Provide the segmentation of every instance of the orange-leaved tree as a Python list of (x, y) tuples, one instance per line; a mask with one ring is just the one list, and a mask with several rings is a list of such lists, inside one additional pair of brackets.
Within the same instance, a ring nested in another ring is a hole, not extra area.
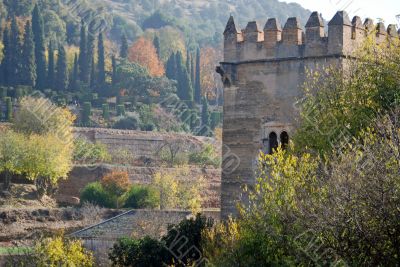
[(129, 189), (131, 185), (131, 183), (129, 180), (129, 176), (127, 172), (119, 171), (115, 171), (115, 170), (103, 176), (102, 181), (101, 179), (101, 184), (105, 190), (109, 193), (118, 197), (122, 196)]
[(156, 49), (151, 41), (141, 36), (129, 49), (129, 61), (138, 63), (147, 69), (150, 75), (158, 77), (163, 76), (165, 72), (164, 67), (157, 54)]

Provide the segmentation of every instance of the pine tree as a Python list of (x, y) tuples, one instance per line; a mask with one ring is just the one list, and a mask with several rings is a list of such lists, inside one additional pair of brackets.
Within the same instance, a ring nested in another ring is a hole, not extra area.
[(68, 83), (68, 74), (67, 63), (66, 54), (64, 46), (60, 44), (58, 50), (57, 70), (57, 74), (56, 81), (57, 90), (61, 91), (65, 91), (67, 89)]
[(104, 34), (100, 33), (98, 39), (98, 67), (97, 65), (98, 71), (98, 77), (97, 81), (99, 86), (102, 87), (105, 83), (105, 63), (104, 44), (103, 35)]
[(10, 67), (9, 65), (10, 71), (10, 79), (9, 77), (10, 85), (14, 86), (21, 83), (22, 82), (18, 79), (20, 76), (21, 57), (21, 42), (19, 29), (17, 23), (15, 15), (12, 19), (11, 25), (10, 44)]
[(47, 87), (50, 89), (55, 89), (55, 69), (54, 54), (54, 50), (52, 42), (50, 41), (49, 47), (48, 50), (48, 66), (47, 83)]
[(129, 50), (127, 38), (125, 34), (124, 33), (121, 37), (121, 42), (120, 53), (120, 57), (124, 59), (126, 59), (128, 56), (128, 48)]
[(72, 92), (73, 91), (78, 89), (79, 71), (79, 68), (78, 57), (77, 53), (75, 53), (73, 67), (72, 75), (70, 81), (69, 88)]
[(175, 53), (172, 53), (169, 58), (166, 64), (166, 74), (167, 78), (174, 80), (176, 80), (176, 57)]
[(203, 129), (204, 128), (210, 127), (210, 115), (209, 110), (208, 101), (206, 97), (203, 97), (202, 106), (202, 113), (201, 120)]
[(86, 28), (82, 19), (81, 26), (80, 40), (79, 69), (79, 77), (82, 82), (87, 83), (88, 83), (89, 75), (88, 63), (87, 52), (87, 41)]
[(10, 37), (10, 36), (8, 27), (5, 27), (3, 34), (3, 47), (4, 45), (3, 51), (4, 57), (3, 55), (2, 66), (2, 72), (3, 78), (2, 76), (3, 83), (6, 87), (10, 85), (10, 79), (11, 75), (10, 70), (11, 63), (10, 65), (11, 57)]
[(112, 85), (115, 86), (117, 82), (117, 67), (116, 58), (114, 54), (112, 57)]
[(201, 96), (202, 94), (201, 89), (200, 64), (200, 50), (198, 47), (196, 55), (196, 61), (195, 80), (195, 102), (199, 104), (200, 104), (201, 100)]
[(35, 55), (34, 48), (34, 44), (32, 28), (29, 20), (28, 20), (25, 25), (24, 42), (22, 50), (22, 55), (21, 74), (22, 84), (25, 85), (34, 87), (35, 86), (36, 74)]
[(156, 51), (159, 59), (161, 56), (160, 41), (158, 36), (156, 35), (153, 40), (153, 44), (156, 49)]
[(35, 49), (36, 73), (36, 88), (40, 90), (44, 89), (46, 85), (46, 63), (45, 54), (44, 33), (43, 20), (39, 8), (38, 4), (36, 4), (32, 14), (32, 29), (34, 37)]

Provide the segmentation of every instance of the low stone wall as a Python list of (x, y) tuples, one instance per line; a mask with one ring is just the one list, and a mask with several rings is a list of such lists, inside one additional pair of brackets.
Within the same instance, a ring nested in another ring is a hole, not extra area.
[(194, 146), (200, 146), (206, 142), (212, 142), (211, 138), (175, 133), (169, 133), (151, 132), (127, 130), (110, 129), (100, 128), (79, 128), (74, 128), (74, 133), (76, 137), (83, 137), (93, 142), (99, 142), (105, 144), (110, 151), (126, 150), (131, 152), (136, 157), (154, 157), (155, 151), (165, 143), (165, 141), (173, 139), (184, 139)]
[[(130, 181), (135, 184), (150, 184), (153, 176), (156, 172), (175, 172), (179, 169), (171, 168), (149, 167), (119, 166), (121, 165), (99, 165), (97, 166), (75, 166), (71, 172), (68, 179), (60, 182), (59, 185), (59, 190), (56, 196), (57, 201), (63, 203), (71, 204), (75, 202), (74, 198), (79, 198), (81, 190), (88, 184), (92, 182), (99, 181), (103, 175), (114, 170), (119, 170), (128, 172)], [(204, 200), (203, 205), (204, 208), (220, 208), (221, 169), (209, 169), (192, 166), (190, 169), (190, 175), (187, 177), (176, 177), (179, 179), (184, 179), (196, 182), (198, 177), (203, 176), (206, 182), (205, 189), (203, 193)]]

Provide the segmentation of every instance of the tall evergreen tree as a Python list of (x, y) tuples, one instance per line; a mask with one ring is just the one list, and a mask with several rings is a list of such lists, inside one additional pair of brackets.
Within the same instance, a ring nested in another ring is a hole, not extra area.
[(95, 64), (94, 57), (92, 57), (91, 67), (90, 82), (90, 88), (93, 89), (96, 87), (96, 68)]
[(99, 86), (102, 87), (105, 83), (105, 58), (103, 34), (101, 32), (98, 37), (98, 63), (97, 67), (98, 71), (98, 76), (97, 81)]
[(11, 75), (10, 70), (11, 53), (10, 40), (9, 28), (5, 27), (3, 34), (3, 47), (4, 45), (3, 51), (2, 70), (2, 77), (3, 83), (6, 87), (10, 85), (10, 79)]
[(202, 106), (202, 114), (201, 119), (203, 128), (206, 127), (210, 127), (210, 115), (209, 110), (208, 101), (206, 97), (203, 97)]
[(174, 80), (176, 80), (176, 57), (175, 53), (172, 53), (167, 61), (166, 66), (166, 74), (167, 78)]
[(72, 91), (76, 90), (78, 89), (79, 71), (78, 55), (79, 54), (75, 53), (73, 67), (73, 69), (69, 85), (69, 89)]
[(121, 39), (120, 53), (120, 57), (126, 59), (128, 56), (128, 43), (127, 38), (125, 34), (122, 34)]
[(193, 101), (193, 89), (191, 85), (190, 78), (189, 74), (184, 64), (183, 63), (182, 54), (179, 50), (176, 55), (177, 73), (178, 91), (178, 95), (182, 100), (189, 101)]
[(194, 57), (191, 57), (191, 62), (190, 66), (191, 66), (190, 72), (191, 76), (192, 87), (195, 88), (195, 68)]
[(88, 83), (89, 77), (88, 61), (87, 52), (87, 42), (86, 25), (85, 27), (84, 22), (82, 19), (81, 26), (80, 41), (79, 62), (79, 77), (82, 82), (87, 83)]
[(187, 49), (186, 60), (186, 68), (188, 71), (188, 73), (191, 69), (190, 62), (191, 64), (191, 57), (189, 49)]
[(21, 44), (20, 34), (15, 15), (13, 16), (11, 24), (10, 41), (10, 66), (9, 65), (11, 75), (9, 79), (11, 85), (16, 86), (14, 85), (21, 84), (22, 81), (19, 80), (20, 76), (21, 57), (21, 51), (22, 53)]
[(112, 85), (115, 86), (117, 82), (117, 67), (116, 58), (114, 54), (112, 57)]
[(67, 89), (68, 83), (68, 70), (67, 65), (66, 52), (64, 46), (60, 43), (58, 50), (57, 70), (56, 83), (57, 90), (61, 91), (65, 91)]
[(196, 54), (196, 60), (195, 79), (195, 102), (199, 104), (200, 104), (201, 100), (201, 96), (202, 94), (201, 89), (200, 64), (200, 50), (198, 47)]
[(25, 23), (24, 42), (22, 52), (22, 56), (21, 73), (20, 75), (22, 80), (22, 84), (25, 85), (34, 87), (36, 79), (36, 70), (35, 57), (34, 44), (32, 28), (29, 20)]
[[(93, 75), (91, 75), (95, 68), (94, 63), (93, 65), (94, 59), (95, 42), (95, 38), (93, 34), (92, 35), (90, 31), (88, 31), (87, 40), (87, 63), (89, 78), (88, 82), (89, 80), (90, 85), (92, 85), (91, 82), (92, 76)], [(92, 86), (90, 87), (93, 88)], [(93, 78), (95, 78), (94, 76)]]
[(156, 49), (156, 51), (159, 59), (161, 56), (160, 41), (158, 36), (156, 35), (153, 40), (153, 44)]
[(44, 34), (44, 30), (43, 21), (40, 10), (38, 4), (36, 4), (32, 14), (32, 29), (34, 37), (35, 49), (36, 73), (36, 88), (40, 90), (44, 89), (46, 85), (46, 64), (45, 53)]
[(47, 83), (47, 87), (50, 89), (55, 89), (55, 69), (54, 52), (54, 48), (52, 43), (51, 40), (49, 45), (48, 52), (48, 66)]
[(97, 46), (97, 66), (98, 76), (97, 80), (100, 86), (104, 85), (104, 84), (106, 81), (105, 59), (104, 52), (104, 46), (103, 33), (99, 33), (99, 38)]

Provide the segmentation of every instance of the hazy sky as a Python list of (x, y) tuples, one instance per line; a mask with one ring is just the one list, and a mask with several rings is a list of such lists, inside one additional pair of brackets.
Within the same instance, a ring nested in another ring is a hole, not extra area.
[(286, 2), (296, 2), (300, 4), (304, 7), (312, 11), (318, 11), (323, 14), (324, 19), (329, 21), (338, 10), (344, 10), (348, 12), (351, 20), (354, 15), (360, 16), (363, 20), (367, 17), (373, 18), (375, 21), (379, 18), (384, 19), (386, 25), (394, 23), (400, 26), (400, 21), (396, 19), (396, 15), (400, 15), (400, 0), (279, 0)]

